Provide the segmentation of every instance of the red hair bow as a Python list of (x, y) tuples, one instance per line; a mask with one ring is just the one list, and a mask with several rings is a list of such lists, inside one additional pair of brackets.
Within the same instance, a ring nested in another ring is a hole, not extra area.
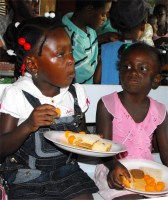
[(25, 70), (26, 68), (25, 64), (22, 64), (21, 67), (21, 71), (20, 69), (22, 76), (25, 74)]
[(18, 43), (23, 46), (24, 50), (28, 51), (29, 50), (31, 49), (31, 44), (26, 42), (26, 39), (22, 37), (18, 39)]

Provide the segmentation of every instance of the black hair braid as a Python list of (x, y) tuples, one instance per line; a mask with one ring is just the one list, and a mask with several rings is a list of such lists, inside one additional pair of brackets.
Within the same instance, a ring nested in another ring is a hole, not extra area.
[(6, 31), (3, 36), (4, 42), (5, 40), (5, 44), (7, 48), (7, 49), (11, 49), (13, 50), (15, 46), (15, 43), (16, 37), (18, 33), (17, 32), (17, 28), (16, 30), (15, 24), (11, 23), (12, 24), (9, 24)]
[(23, 63), (23, 59), (25, 54), (24, 51), (23, 47), (22, 46), (18, 46), (17, 53), (17, 55), (15, 65), (14, 76), (17, 78), (22, 75), (21, 72), (21, 67)]
[[(9, 51), (9, 49), (14, 51), (14, 52), (16, 55), (15, 51), (16, 41), (15, 43), (18, 33), (18, 32), (17, 28), (16, 28), (14, 23), (10, 23), (12, 24), (9, 24), (6, 31), (3, 36), (3, 38), (5, 42), (6, 47)], [(16, 63), (17, 57), (15, 56), (11, 56), (14, 58), (12, 58), (15, 64), (14, 76), (16, 77), (18, 77), (16, 73), (16, 76), (15, 75), (16, 72), (15, 71), (17, 66)]]

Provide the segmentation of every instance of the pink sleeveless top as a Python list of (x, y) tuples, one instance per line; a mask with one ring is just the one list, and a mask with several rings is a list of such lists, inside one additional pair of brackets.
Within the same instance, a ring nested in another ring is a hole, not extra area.
[(151, 151), (152, 145), (151, 141), (152, 141), (153, 134), (158, 125), (159, 125), (164, 121), (166, 114), (166, 106), (149, 97), (150, 101), (150, 106), (147, 114), (145, 118), (142, 122), (138, 123), (136, 123), (127, 111), (121, 102), (116, 91), (113, 93), (102, 97), (102, 101), (103, 101), (105, 106), (108, 111), (114, 118), (112, 122), (113, 128), (113, 141), (120, 143), (122, 143), (127, 149), (127, 153), (123, 154), (121, 154), (121, 158), (134, 158), (138, 159), (139, 158), (148, 159), (152, 160), (152, 156)]

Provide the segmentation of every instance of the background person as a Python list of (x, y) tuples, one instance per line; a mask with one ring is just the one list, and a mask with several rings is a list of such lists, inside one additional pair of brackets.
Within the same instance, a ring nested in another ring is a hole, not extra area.
[(75, 9), (74, 13), (68, 13), (62, 17), (62, 22), (66, 25), (66, 29), (71, 39), (73, 51), (73, 55), (75, 60), (75, 82), (83, 84), (93, 84), (93, 77), (97, 66), (98, 54), (98, 43), (97, 38), (96, 29), (103, 25), (107, 18), (107, 14), (111, 8), (112, 0), (89, 0), (91, 1), (76, 0), (75, 5)]
[(135, 0), (118, 0), (116, 3), (115, 10), (113, 9), (112, 17), (112, 21), (114, 25), (118, 30), (120, 32), (121, 38), (119, 41), (110, 42), (105, 44), (101, 46), (101, 60), (100, 60), (94, 76), (94, 83), (99, 84), (99, 83), (104, 84), (116, 84), (114, 85), (120, 84), (118, 68), (117, 66), (118, 60), (118, 51), (122, 44), (127, 43), (131, 43), (139, 41), (144, 32), (145, 28), (145, 21), (147, 14), (147, 10), (143, 1)]

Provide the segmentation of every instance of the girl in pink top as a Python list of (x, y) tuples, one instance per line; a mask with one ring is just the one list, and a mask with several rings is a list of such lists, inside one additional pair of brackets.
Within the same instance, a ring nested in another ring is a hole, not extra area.
[[(156, 89), (159, 85), (161, 78), (160, 71), (161, 65), (159, 53), (156, 49), (143, 43), (135, 43), (126, 49), (121, 55), (119, 66), (120, 79), (123, 91), (110, 94), (103, 97), (99, 100), (97, 108), (96, 124), (97, 134), (103, 134), (104, 138), (112, 140), (121, 143), (126, 146), (127, 152), (120, 154), (118, 158), (131, 158), (152, 160), (152, 156), (151, 152), (152, 148), (152, 140), (154, 133), (156, 134), (158, 145), (160, 152), (161, 159), (164, 165), (168, 166), (168, 116), (165, 105), (158, 102), (149, 97), (148, 94), (151, 89)], [(123, 186), (119, 180), (119, 176), (124, 175), (130, 182), (130, 176), (126, 168), (115, 158), (102, 158), (103, 164), (98, 165), (96, 168), (95, 177), (95, 181), (100, 190), (100, 194), (107, 200), (116, 199), (120, 196), (120, 199), (134, 199), (143, 198), (139, 195), (128, 191), (122, 190)]]

